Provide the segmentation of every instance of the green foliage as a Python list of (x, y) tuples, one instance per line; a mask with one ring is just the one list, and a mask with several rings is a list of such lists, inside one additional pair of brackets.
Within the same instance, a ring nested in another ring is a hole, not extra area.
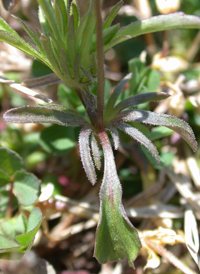
[[(9, 200), (12, 195), (15, 195), (17, 200), (18, 204), (22, 206), (26, 206), (34, 204), (38, 198), (40, 194), (40, 183), (38, 179), (32, 174), (26, 172), (24, 163), (22, 159), (15, 152), (5, 148), (0, 148), (0, 180), (1, 178), (0, 188), (1, 192), (0, 193), (1, 218), (7, 215), (8, 215), (8, 210), (11, 211), (13, 210), (13, 205), (9, 204)], [(41, 224), (42, 220), (42, 216), (40, 210), (34, 207), (27, 221), (22, 213), (12, 218), (7, 216), (7, 220), (0, 223), (0, 249), (1, 253), (9, 253), (14, 251), (23, 252), (30, 248), (33, 242), (35, 236)], [(10, 190), (7, 190), (9, 186)], [(16, 201), (15, 206), (16, 208)]]
[[(115, 164), (113, 152), (107, 133), (109, 131), (113, 140), (114, 148), (118, 149), (120, 141), (119, 129), (123, 132), (142, 145), (142, 150), (155, 168), (163, 168), (168, 166), (172, 163), (173, 157), (172, 153), (164, 153), (160, 156), (154, 144), (150, 142), (171, 135), (174, 130), (196, 151), (197, 145), (192, 129), (186, 122), (176, 117), (165, 114), (154, 113), (145, 109), (135, 109), (139, 105), (151, 102), (158, 102), (169, 97), (168, 93), (156, 91), (160, 83), (160, 76), (158, 72), (148, 67), (139, 59), (129, 60), (129, 74), (119, 82), (109, 97), (109, 85), (105, 80), (102, 61), (99, 56), (115, 45), (133, 37), (152, 32), (178, 28), (200, 28), (200, 18), (182, 13), (178, 13), (153, 17), (145, 20), (134, 22), (121, 29), (118, 24), (110, 26), (122, 5), (121, 1), (113, 7), (106, 20), (102, 24), (97, 19), (101, 11), (96, 9), (98, 1), (90, 1), (90, 5), (86, 13), (81, 16), (77, 0), (72, 0), (70, 8), (67, 0), (50, 1), (46, 0), (38, 0), (39, 8), (39, 19), (42, 31), (32, 32), (20, 18), (16, 19), (28, 35), (33, 47), (24, 41), (4, 20), (0, 18), (0, 40), (14, 46), (37, 60), (32, 67), (33, 72), (42, 65), (37, 61), (44, 63), (43, 76), (48, 72), (47, 66), (65, 85), (60, 85), (58, 91), (58, 97), (61, 104), (52, 103), (43, 105), (18, 107), (7, 111), (3, 116), (5, 121), (17, 123), (49, 123), (54, 124), (42, 130), (39, 139), (40, 146), (47, 152), (58, 156), (67, 154), (75, 147), (75, 141), (79, 142), (80, 155), (84, 170), (90, 182), (94, 185), (97, 180), (96, 169), (101, 170), (100, 143), (103, 150), (104, 160), (104, 173), (100, 193), (100, 216), (97, 229), (95, 248), (95, 256), (101, 264), (126, 258), (132, 267), (141, 247), (138, 233), (129, 220), (122, 204), (122, 191)], [(18, 251), (22, 252), (27, 251), (31, 248), (35, 236), (42, 222), (42, 213), (34, 205), (40, 194), (40, 182), (33, 174), (26, 172), (25, 166), (21, 158), (14, 152), (8, 149), (0, 148), (0, 182), (1, 194), (0, 205), (3, 210), (3, 217), (10, 212), (6, 211), (6, 204), (12, 213), (12, 207), (9, 203), (8, 192), (6, 186), (10, 185), (10, 194), (15, 194), (19, 207), (33, 205), (28, 221), (22, 213), (1, 223), (0, 230), (0, 248), (2, 252)], [(159, 126), (146, 136), (147, 128), (140, 126), (135, 127), (136, 123)], [(79, 137), (73, 127), (81, 127)], [(130, 81), (129, 88), (123, 93), (121, 92)]]

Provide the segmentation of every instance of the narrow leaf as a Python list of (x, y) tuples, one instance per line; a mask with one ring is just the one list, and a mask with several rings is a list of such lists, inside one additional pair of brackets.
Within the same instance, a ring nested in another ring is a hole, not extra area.
[(62, 39), (60, 31), (58, 26), (58, 22), (57, 21), (54, 13), (53, 8), (50, 1), (48, 0), (38, 0), (38, 2), (42, 9), (46, 18), (47, 18), (48, 22), (51, 27), (51, 28), (53, 31), (54, 36), (55, 36), (57, 41), (59, 41), (62, 45)]
[(105, 117), (109, 111), (111, 111), (115, 104), (119, 96), (126, 84), (131, 78), (132, 77), (132, 73), (131, 73), (127, 75), (126, 75), (118, 84), (115, 88), (110, 97), (106, 105), (105, 112)]
[(3, 41), (16, 48), (20, 50), (26, 54), (41, 61), (47, 65), (48, 66), (50, 66), (49, 62), (47, 61), (45, 57), (43, 57), (41, 53), (40, 53), (28, 44), (22, 39), (20, 38), (16, 38), (15, 35), (11, 34), (6, 31), (0, 30), (0, 41)]
[(136, 105), (152, 101), (156, 101), (165, 99), (169, 97), (170, 95), (166, 93), (162, 92), (148, 92), (150, 93), (146, 93), (138, 94), (134, 96), (128, 98), (122, 101), (115, 106), (114, 110), (115, 112), (119, 112), (126, 108), (136, 106)]
[[(119, 29), (120, 25), (119, 24), (115, 24), (117, 25), (114, 25), (104, 30), (103, 31), (103, 44), (105, 45), (110, 42), (115, 35)], [(96, 40), (97, 38), (95, 33), (93, 36), (92, 47), (91, 52), (97, 51), (96, 50)]]
[(199, 29), (200, 27), (200, 17), (192, 15), (187, 15), (182, 12), (175, 12), (177, 13), (173, 13), (166, 15), (161, 15), (152, 17), (141, 21), (137, 21), (132, 23), (119, 31), (116, 36), (116, 38), (122, 36), (126, 35), (130, 35), (132, 37), (131, 38), (147, 33), (173, 29)]
[(114, 149), (117, 150), (119, 146), (120, 141), (119, 136), (119, 134), (116, 128), (111, 126), (109, 126), (108, 129), (110, 131), (114, 144)]
[(79, 146), (81, 159), (84, 169), (89, 180), (92, 184), (93, 186), (96, 182), (97, 178), (96, 179), (96, 174), (93, 162), (91, 155), (90, 148), (90, 141), (89, 141), (92, 130), (91, 128), (83, 128), (80, 133), (79, 138)]
[(103, 29), (105, 29), (109, 27), (110, 27), (110, 26), (117, 14), (121, 7), (123, 3), (123, 1), (121, 1), (123, 0), (119, 1), (116, 5), (112, 7), (112, 9), (109, 14), (109, 15), (103, 24)]
[(88, 62), (88, 57), (89, 59), (91, 49), (91, 45), (93, 34), (95, 30), (96, 21), (95, 18), (95, 12), (93, 6), (94, 4), (92, 0), (91, 4), (90, 11), (89, 9), (86, 25), (85, 23), (85, 28), (83, 32), (81, 44), (80, 49), (80, 66), (84, 67), (85, 69), (85, 66)]
[(100, 263), (104, 264), (109, 261), (115, 261), (127, 258), (130, 266), (134, 267), (133, 261), (135, 260), (138, 255), (141, 245), (137, 232), (129, 220), (125, 212), (124, 208), (122, 204), (122, 191), (119, 179), (118, 178), (115, 163), (112, 149), (106, 132), (102, 132), (98, 134), (102, 144), (104, 155), (104, 175), (103, 180), (100, 191), (100, 216), (97, 229), (94, 255)]
[(122, 112), (120, 116), (116, 120), (119, 122), (121, 120), (126, 122), (133, 121), (154, 125), (163, 126), (167, 127), (178, 133), (191, 147), (195, 152), (197, 149), (197, 142), (196, 142), (194, 134), (190, 126), (185, 121), (178, 118), (177, 117), (165, 114), (160, 114), (148, 111), (140, 110), (129, 110), (131, 111), (126, 111)]
[(19, 123), (51, 123), (58, 124), (64, 126), (82, 126), (89, 125), (82, 117), (75, 112), (67, 108), (60, 105), (51, 104), (48, 105), (40, 107), (34, 106), (35, 107), (29, 106), (21, 107), (12, 109), (7, 111), (4, 115), (4, 119), (8, 122)]
[(124, 36), (120, 36), (116, 38), (114, 37), (109, 43), (104, 46), (104, 52), (106, 52), (111, 48), (117, 44), (118, 44), (131, 38), (131, 37), (130, 35), (126, 35)]
[(15, 16), (13, 16), (20, 24), (26, 32), (32, 39), (34, 43), (38, 48), (41, 52), (42, 53), (44, 53), (42, 47), (42, 46), (39, 40), (33, 32), (27, 25), (24, 21), (19, 18)]
[(41, 35), (40, 40), (44, 51), (50, 63), (51, 63), (52, 69), (58, 76), (58, 77), (62, 78), (62, 76), (59, 64), (54, 53), (50, 40), (43, 35)]
[(119, 123), (121, 124), (117, 124), (116, 126), (130, 136), (141, 144), (145, 146), (151, 153), (156, 160), (158, 164), (159, 162), (160, 164), (159, 156), (158, 152), (156, 148), (146, 136), (137, 129), (127, 124)]
[(99, 170), (101, 169), (101, 160), (99, 147), (96, 139), (93, 133), (92, 132), (91, 142), (91, 146), (93, 158), (96, 168)]
[(74, 78), (74, 69), (76, 56), (75, 45), (75, 36), (74, 21), (74, 17), (72, 14), (69, 18), (68, 26), (67, 39), (67, 51), (66, 58), (68, 59), (68, 63), (71, 69), (72, 74), (72, 78)]
[(80, 23), (80, 13), (78, 3), (76, 0), (73, 0), (71, 4), (70, 11), (70, 15), (73, 15), (74, 19), (74, 28), (76, 31)]

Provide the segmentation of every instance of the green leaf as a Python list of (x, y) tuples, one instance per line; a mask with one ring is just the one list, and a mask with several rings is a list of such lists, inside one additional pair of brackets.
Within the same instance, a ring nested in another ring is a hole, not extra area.
[(15, 241), (11, 239), (4, 237), (6, 236), (0, 235), (0, 253), (6, 252), (10, 252), (19, 251), (21, 248), (21, 246)]
[(4, 186), (10, 181), (10, 177), (2, 171), (0, 169), (0, 190), (1, 188), (2, 187)]
[(20, 37), (16, 38), (13, 34), (3, 30), (0, 30), (0, 41), (3, 41), (20, 50), (26, 54), (33, 57), (33, 58), (37, 58), (39, 60), (43, 62), (49, 66), (51, 66), (50, 65), (46, 59), (47, 58), (43, 57), (41, 53), (36, 50), (27, 43), (22, 39)]
[(121, 7), (123, 3), (123, 1), (121, 1), (123, 0), (119, 1), (116, 5), (112, 7), (112, 9), (109, 14), (109, 16), (108, 16), (103, 24), (103, 29), (105, 29), (109, 27), (110, 27), (110, 26), (117, 14)]
[(62, 78), (62, 75), (61, 70), (59, 64), (59, 60), (57, 60), (56, 55), (55, 57), (54, 51), (52, 47), (53, 47), (51, 43), (49, 38), (47, 38), (43, 35), (41, 35), (40, 40), (41, 43), (44, 51), (51, 65), (51, 67), (50, 68), (56, 73), (58, 77)]
[(46, 106), (40, 107), (34, 106), (36, 107), (29, 106), (12, 109), (6, 112), (3, 117), (7, 122), (20, 123), (52, 123), (64, 126), (75, 126), (73, 127), (79, 126), (90, 125), (83, 118), (74, 111), (67, 108), (63, 106), (54, 104), (47, 104)]
[(0, 218), (4, 218), (5, 216), (5, 215), (8, 205), (10, 199), (9, 198), (9, 192), (5, 190), (0, 190)]
[(114, 127), (110, 126), (109, 126), (106, 128), (110, 131), (113, 141), (114, 145), (114, 149), (117, 150), (119, 146), (120, 142), (118, 130)]
[(27, 231), (27, 220), (23, 214), (21, 213), (15, 220), (14, 226), (16, 235), (23, 234)]
[(130, 94), (137, 94), (138, 92), (138, 88), (141, 82), (141, 78), (140, 75), (143, 70), (144, 72), (144, 64), (141, 60), (137, 58), (132, 58), (128, 63), (129, 68), (129, 72), (132, 73), (132, 78), (130, 80), (130, 86), (129, 91), (130, 89)]
[(42, 214), (39, 208), (34, 208), (31, 213), (28, 220), (27, 225), (27, 232), (24, 234), (16, 236), (16, 240), (20, 245), (28, 247), (32, 241), (40, 227), (43, 219)]
[[(58, 23), (55, 16), (53, 8), (50, 1), (48, 0), (38, 0), (38, 2), (42, 9), (46, 18), (47, 18), (49, 25), (50, 25), (54, 35), (57, 41), (58, 41), (62, 44), (63, 41), (62, 40), (61, 34), (58, 25)], [(52, 35), (52, 32), (49, 33)]]
[(69, 128), (57, 125), (53, 125), (43, 130), (42, 131), (40, 135), (40, 141), (39, 139), (40, 144), (44, 149), (46, 151), (53, 154), (58, 155), (65, 155), (71, 151), (74, 148), (75, 144), (74, 128)]
[[(189, 144), (191, 148), (195, 151), (197, 150), (197, 142), (196, 142), (194, 134), (190, 126), (185, 121), (178, 118), (177, 117), (165, 114), (154, 113), (149, 111), (139, 110), (132, 110), (128, 111), (121, 112), (121, 120), (126, 122), (131, 121), (140, 122), (146, 124), (162, 126), (168, 127), (170, 129), (176, 132)], [(119, 121), (120, 117), (119, 117), (115, 120)]]
[(31, 72), (34, 77), (41, 77), (52, 73), (53, 72), (49, 67), (42, 63), (37, 60), (34, 60), (31, 67)]
[(14, 175), (14, 188), (15, 194), (20, 204), (27, 206), (32, 204), (39, 198), (40, 192), (40, 187), (39, 180), (32, 174), (25, 172), (21, 171), (17, 171)]
[(137, 232), (129, 220), (125, 212), (124, 208), (122, 204), (122, 192), (120, 182), (118, 178), (114, 159), (113, 152), (107, 135), (105, 132), (101, 132), (98, 134), (102, 145), (104, 154), (104, 174), (103, 181), (101, 186), (100, 195), (100, 216), (97, 229), (95, 248), (94, 256), (96, 257), (99, 262), (103, 264), (109, 261), (115, 261), (123, 259), (128, 258), (129, 265), (134, 267), (133, 261), (135, 260), (138, 255), (141, 245)]
[(74, 19), (74, 28), (76, 31), (80, 23), (80, 13), (78, 3), (76, 0), (73, 0), (71, 4), (70, 11), (70, 15), (73, 15)]
[(101, 169), (101, 160), (99, 147), (96, 139), (93, 133), (92, 132), (91, 142), (91, 146), (93, 158), (96, 168), (99, 170)]
[(85, 68), (86, 64), (90, 63), (89, 62), (90, 50), (91, 52), (92, 39), (95, 29), (96, 24), (94, 7), (93, 6), (94, 4), (92, 0), (91, 4), (90, 11), (89, 9), (86, 25), (85, 23), (85, 28), (83, 32), (80, 49), (80, 66)]
[(92, 184), (93, 185), (95, 184), (97, 179), (94, 165), (91, 154), (90, 147), (90, 141), (89, 141), (92, 130), (91, 128), (83, 128), (80, 133), (79, 138), (79, 147), (82, 164), (88, 178), (88, 179)]
[(174, 131), (170, 129), (163, 126), (160, 126), (153, 128), (151, 132), (149, 133), (147, 137), (152, 141), (156, 141), (155, 140), (163, 138), (169, 136), (174, 133)]
[(126, 108), (136, 106), (136, 105), (152, 101), (157, 101), (165, 99), (169, 97), (170, 95), (166, 93), (162, 92), (148, 92), (150, 93), (146, 93), (138, 94), (134, 96), (128, 98), (120, 102), (115, 106), (114, 111), (116, 113), (121, 111)]
[(119, 96), (126, 84), (132, 77), (132, 73), (131, 73), (127, 75), (118, 83), (118, 84), (115, 88), (107, 102), (106, 107), (104, 113), (105, 113), (104, 115), (105, 117), (108, 116), (109, 112), (111, 112)]
[(147, 148), (159, 164), (159, 156), (158, 152), (156, 148), (147, 137), (143, 134), (137, 129), (127, 124), (119, 123), (121, 124), (116, 124), (116, 125), (119, 129), (123, 131), (134, 139)]
[(147, 78), (147, 82), (146, 84), (148, 91), (148, 92), (152, 92), (156, 91), (159, 86), (160, 82), (160, 75), (158, 71), (154, 70), (150, 70), (149, 74)]
[(3, 170), (4, 173), (10, 176), (12, 176), (16, 171), (21, 170), (25, 170), (25, 166), (23, 161), (21, 157), (15, 152), (9, 149), (5, 148), (0, 148), (0, 169)]
[[(123, 28), (116, 34), (115, 38), (117, 38), (123, 36), (128, 35), (132, 38), (143, 34), (154, 32), (167, 30), (174, 29), (199, 29), (200, 27), (200, 20), (199, 16), (187, 15), (182, 12), (176, 12), (178, 13), (173, 13), (166, 15), (161, 15), (152, 17), (141, 21), (137, 21), (132, 23), (124, 28)], [(119, 43), (115, 43), (115, 45), (117, 44)]]
[(13, 224), (9, 221), (4, 221), (0, 223), (0, 235), (2, 235), (9, 239), (10, 239), (14, 240), (15, 236), (15, 232)]
[(39, 40), (33, 32), (27, 25), (24, 21), (19, 18), (15, 16), (13, 16), (20, 24), (26, 32), (32, 39), (33, 42), (38, 48), (41, 52), (43, 55), (44, 53), (44, 52), (41, 44)]
[[(119, 29), (120, 25), (119, 24), (115, 24), (117, 25), (114, 25), (104, 30), (103, 31), (103, 44), (105, 45), (110, 42)], [(96, 34), (93, 35), (92, 47), (91, 52), (97, 51), (96, 50), (96, 41), (97, 43), (96, 38), (97, 40)]]

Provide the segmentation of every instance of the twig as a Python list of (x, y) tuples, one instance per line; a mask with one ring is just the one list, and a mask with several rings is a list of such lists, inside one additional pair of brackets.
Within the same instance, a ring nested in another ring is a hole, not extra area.
[(146, 239), (145, 238), (145, 243), (152, 249), (161, 256), (165, 258), (173, 265), (184, 273), (187, 274), (197, 274), (196, 272), (192, 270), (182, 262), (169, 251), (162, 246), (154, 243), (153, 242)]
[(52, 103), (53, 101), (53, 100), (42, 94), (40, 94), (20, 84), (9, 80), (10, 79), (3, 78), (5, 77), (0, 76), (0, 83), (3, 83), (8, 85), (12, 88), (25, 94), (32, 97), (43, 101), (48, 103)]

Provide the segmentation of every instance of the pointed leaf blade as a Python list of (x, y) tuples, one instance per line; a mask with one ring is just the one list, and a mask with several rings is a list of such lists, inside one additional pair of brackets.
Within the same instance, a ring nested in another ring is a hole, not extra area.
[(199, 29), (200, 27), (200, 18), (197, 16), (191, 15), (187, 15), (182, 12), (175, 12), (177, 13), (173, 13), (166, 15), (162, 15), (156, 16), (140, 21), (138, 21), (134, 22), (122, 29), (117, 33), (116, 38), (122, 36), (126, 35), (130, 35), (131, 37), (132, 38), (143, 34), (148, 33), (166, 30), (173, 29)]
[(109, 15), (103, 24), (103, 29), (105, 29), (109, 27), (110, 27), (110, 26), (112, 23), (117, 14), (121, 7), (123, 3), (123, 1), (122, 0), (120, 1), (114, 6), (113, 7), (110, 13), (109, 14)]
[(127, 124), (119, 123), (121, 124), (117, 124), (116, 126), (130, 136), (141, 144), (145, 146), (151, 153), (156, 160), (158, 164), (159, 162), (160, 164), (159, 156), (158, 152), (156, 148), (146, 136), (137, 129)]
[(91, 142), (91, 146), (93, 158), (96, 168), (99, 170), (101, 169), (101, 160), (99, 147), (96, 139), (93, 133), (92, 132)]
[[(190, 126), (185, 121), (178, 118), (177, 117), (165, 114), (160, 114), (148, 111), (142, 110), (131, 110), (129, 111), (125, 111), (121, 113), (122, 117), (121, 115), (121, 120), (126, 122), (131, 121), (141, 122), (141, 123), (160, 126), (164, 126), (169, 128), (178, 133), (190, 146), (193, 149), (194, 153), (197, 149), (197, 142), (196, 142), (194, 134)], [(116, 120), (120, 121), (120, 118)]]
[(79, 146), (81, 159), (84, 169), (89, 180), (92, 184), (93, 186), (96, 182), (97, 178), (96, 179), (96, 174), (93, 162), (91, 155), (90, 148), (90, 142), (89, 140), (92, 130), (91, 128), (83, 128), (80, 133), (79, 138)]
[(60, 105), (53, 104), (49, 105), (51, 104), (40, 107), (34, 106), (35, 107), (29, 106), (21, 107), (12, 109), (7, 111), (4, 115), (4, 119), (8, 122), (19, 123), (52, 123), (64, 126), (84, 126), (89, 124), (79, 115), (75, 112), (64, 107)]
[(148, 92), (150, 93), (146, 93), (138, 94), (134, 96), (128, 98), (124, 100), (119, 103), (118, 104), (114, 109), (115, 112), (119, 112), (123, 110), (124, 109), (135, 106), (136, 105), (152, 101), (156, 101), (165, 99), (169, 97), (170, 95), (164, 92)]
[[(105, 112), (111, 111), (111, 110), (114, 106), (119, 96), (127, 82), (131, 79), (132, 75), (132, 73), (130, 73), (124, 77), (118, 84), (115, 88), (108, 101), (105, 109)], [(106, 116), (107, 113), (104, 115)]]
[(119, 136), (119, 134), (116, 128), (111, 126), (109, 126), (108, 129), (110, 131), (113, 141), (114, 145), (114, 149), (117, 150), (119, 146), (120, 141)]

